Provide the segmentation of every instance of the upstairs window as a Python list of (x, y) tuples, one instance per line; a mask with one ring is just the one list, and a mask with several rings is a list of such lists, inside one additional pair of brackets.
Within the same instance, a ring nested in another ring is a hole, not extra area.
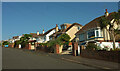
[(88, 32), (88, 38), (94, 38), (95, 36), (95, 31), (93, 30), (89, 31)]
[(78, 30), (80, 30), (80, 27), (78, 27)]
[(66, 29), (66, 26), (64, 26), (64, 29)]
[(46, 37), (44, 37), (44, 42), (46, 39)]
[(99, 37), (99, 32), (100, 31), (96, 30), (96, 37)]

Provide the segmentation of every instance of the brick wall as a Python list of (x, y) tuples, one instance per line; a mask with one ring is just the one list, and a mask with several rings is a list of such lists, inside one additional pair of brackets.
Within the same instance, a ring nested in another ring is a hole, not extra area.
[(31, 48), (31, 44), (26, 44), (25, 48), (23, 49), (27, 49), (30, 50)]
[(81, 56), (83, 57), (90, 58), (103, 60), (115, 62), (119, 62), (120, 63), (119, 59), (120, 61), (120, 51), (103, 51), (89, 50), (85, 50), (85, 49), (81, 51)]
[(79, 43), (75, 42), (73, 44), (73, 56), (76, 56), (76, 52), (78, 49), (78, 44)]
[(59, 45), (57, 43), (55, 46), (54, 53), (59, 54)]
[(10, 48), (14, 48), (14, 43), (11, 43), (7, 46)]

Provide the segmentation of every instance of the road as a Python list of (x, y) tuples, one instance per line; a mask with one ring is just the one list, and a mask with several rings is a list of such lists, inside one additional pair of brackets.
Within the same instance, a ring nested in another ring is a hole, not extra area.
[(75, 63), (67, 61), (61, 60), (62, 59), (57, 59), (53, 57), (49, 56), (46, 54), (47, 55), (42, 54), (38, 54), (32, 53), (28, 51), (23, 51), (22, 49), (8, 48), (3, 48), (2, 51), (2, 56), (3, 54), (2, 60), (3, 58), (2, 63), (3, 66), (1, 67), (4, 69), (96, 69), (93, 67), (91, 67), (80, 64)]

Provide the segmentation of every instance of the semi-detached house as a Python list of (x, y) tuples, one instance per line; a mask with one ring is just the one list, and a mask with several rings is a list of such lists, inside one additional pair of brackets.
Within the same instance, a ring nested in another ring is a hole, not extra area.
[[(114, 26), (115, 30), (116, 28), (120, 28), (118, 24), (115, 22), (113, 24), (114, 19), (113, 20), (112, 14), (113, 14), (116, 12), (108, 13), (106, 9), (105, 15), (104, 15), (93, 20), (84, 26), (83, 27), (81, 30), (76, 33), (76, 41), (77, 41), (79, 46), (84, 45), (84, 46), (89, 42), (98, 42), (96, 43), (107, 42), (108, 43), (108, 41), (111, 41), (112, 39), (107, 30), (105, 29), (101, 29), (100, 24), (100, 22), (99, 22), (101, 18), (101, 17), (105, 17), (111, 21), (111, 24), (115, 25)], [(107, 29), (109, 29), (109, 25), (108, 24)], [(112, 47), (112, 46), (113, 45), (109, 46)], [(113, 42), (109, 42), (110, 43), (111, 43)], [(109, 45), (111, 44), (108, 44)], [(117, 45), (116, 46), (117, 48)]]
[(32, 36), (33, 37), (29, 40), (36, 40), (37, 43), (45, 43), (49, 41), (50, 40), (49, 36), (53, 34), (60, 29), (57, 28), (59, 27), (57, 26), (53, 28), (44, 33), (44, 29), (42, 34), (40, 34), (38, 30), (37, 33), (30, 33)]

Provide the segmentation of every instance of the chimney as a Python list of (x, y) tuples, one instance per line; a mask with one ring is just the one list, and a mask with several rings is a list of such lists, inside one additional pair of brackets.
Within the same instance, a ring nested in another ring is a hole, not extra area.
[(37, 35), (39, 35), (39, 31), (37, 31)]
[(56, 23), (56, 33), (58, 30), (58, 25)]
[(43, 35), (44, 33), (44, 28), (43, 30)]
[(107, 17), (109, 14), (106, 8), (105, 16)]

